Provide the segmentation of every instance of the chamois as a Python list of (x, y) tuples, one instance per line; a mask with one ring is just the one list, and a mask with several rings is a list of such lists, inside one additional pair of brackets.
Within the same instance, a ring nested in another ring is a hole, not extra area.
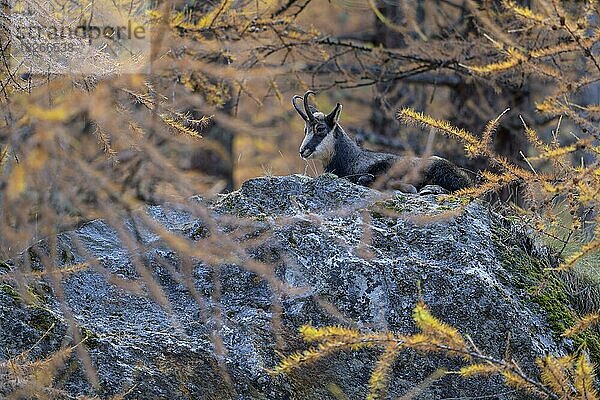
[[(378, 177), (388, 173), (399, 179), (392, 183), (392, 188), (414, 193), (428, 185), (437, 185), (448, 191), (454, 191), (471, 185), (471, 180), (463, 171), (449, 161), (441, 157), (433, 156), (424, 159), (417, 157), (405, 157), (394, 154), (372, 151), (361, 148), (350, 138), (339, 124), (342, 106), (339, 102), (329, 114), (321, 113), (309, 103), (309, 95), (316, 93), (308, 90), (303, 97), (296, 95), (292, 97), (292, 103), (295, 109), (305, 122), (304, 132), (305, 136), (299, 150), (301, 157), (305, 159), (317, 159), (323, 162), (325, 172), (330, 172), (363, 186), (371, 186)], [(303, 101), (303, 109), (297, 104), (298, 99)]]

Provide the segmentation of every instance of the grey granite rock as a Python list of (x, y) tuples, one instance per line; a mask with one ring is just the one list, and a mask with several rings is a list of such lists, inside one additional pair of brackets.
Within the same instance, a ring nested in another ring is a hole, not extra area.
[[(86, 261), (92, 255), (110, 275), (94, 267), (61, 276), (63, 295), (57, 294), (56, 283), (42, 279), (27, 285), (38, 301), (33, 306), (10, 279), (0, 290), (0, 363), (30, 348), (30, 359), (45, 358), (73, 339), (65, 314), (71, 312), (81, 335), (89, 337), (84, 343), (100, 381), (95, 389), (89, 382), (75, 354), (59, 372), (52, 385), (72, 395), (97, 395), (103, 399), (120, 392), (133, 399), (333, 399), (340, 390), (350, 399), (363, 398), (378, 351), (365, 350), (338, 354), (286, 376), (271, 377), (265, 370), (278, 363), (277, 349), (285, 354), (305, 347), (296, 331), (302, 325), (348, 324), (363, 330), (388, 330), (407, 333), (416, 331), (411, 315), (420, 294), (436, 316), (472, 338), (482, 350), (498, 358), (504, 354), (509, 334), (511, 353), (527, 373), (537, 374), (533, 359), (546, 353), (564, 354), (565, 348), (549, 326), (540, 307), (526, 296), (527, 274), (506, 262), (506, 248), (545, 264), (549, 261), (531, 245), (525, 234), (488, 211), (481, 203), (471, 203), (462, 213), (452, 212), (458, 205), (434, 195), (397, 194), (385, 197), (380, 193), (328, 175), (315, 178), (296, 176), (262, 177), (246, 181), (239, 190), (210, 202), (207, 215), (195, 215), (191, 206), (148, 206), (146, 213), (170, 231), (192, 239), (195, 246), (205, 246), (212, 229), (233, 230), (237, 219), (246, 220), (250, 231), (270, 237), (249, 250), (254, 261), (268, 261), (285, 286), (299, 289), (283, 294), (233, 258), (213, 267), (197, 260), (184, 267), (177, 252), (140, 220), (126, 222), (127, 229), (138, 237), (137, 251), (131, 252), (107, 222), (95, 219), (77, 230), (59, 235), (60, 263), (66, 266)], [(506, 387), (499, 378), (462, 379), (450, 374), (424, 388), (418, 399), (471, 398), (525, 399), (529, 397)], [(395, 398), (414, 388), (438, 368), (458, 369), (464, 361), (406, 351), (397, 360), (390, 384), (390, 398)], [(142, 283), (140, 266), (149, 272), (168, 301), (164, 304)], [(6, 371), (0, 370), (0, 396), (18, 387)], [(31, 251), (0, 270), (0, 274), (12, 273), (24, 257), (30, 257), (34, 270), (38, 259)], [(278, 328), (274, 329), (273, 314), (280, 306), (282, 310)], [(215, 350), (215, 336), (222, 338), (224, 351)], [(36, 246), (44, 253), (47, 243)], [(184, 280), (189, 275), (193, 290)], [(499, 251), (498, 243), (502, 241), (505, 251)]]

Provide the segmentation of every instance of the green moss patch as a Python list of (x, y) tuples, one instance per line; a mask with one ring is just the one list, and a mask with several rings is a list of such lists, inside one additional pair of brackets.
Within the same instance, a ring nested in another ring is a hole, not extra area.
[(393, 198), (375, 202), (368, 208), (372, 217), (375, 218), (395, 217), (402, 213), (406, 211), (406, 209), (403, 204), (406, 200), (405, 196), (397, 195)]
[(9, 296), (17, 303), (21, 302), (21, 298), (17, 290), (13, 287), (8, 284), (0, 284), (0, 291), (7, 294)]
[[(513, 284), (526, 292), (531, 300), (539, 305), (546, 313), (546, 318), (555, 334), (555, 338), (559, 342), (563, 340), (561, 336), (567, 328), (572, 327), (578, 317), (577, 313), (570, 302), (565, 283), (557, 272), (550, 269), (556, 267), (549, 258), (536, 254), (536, 250), (528, 237), (523, 234), (518, 234), (500, 226), (495, 226), (493, 232), (493, 238), (499, 258), (503, 267), (515, 274)], [(600, 337), (596, 332), (586, 331), (572, 337), (576, 349), (583, 347), (587, 348), (593, 361), (597, 363), (600, 361)]]
[(4, 270), (6, 272), (10, 272), (11, 270), (11, 268), (6, 262), (0, 261), (0, 270)]
[(93, 349), (97, 348), (100, 344), (100, 339), (99, 335), (87, 328), (82, 326), (80, 326), (80, 330), (81, 336), (82, 337), (84, 341), (84, 345), (89, 349)]
[(42, 307), (36, 306), (29, 306), (30, 310), (29, 319), (25, 322), (33, 328), (41, 332), (45, 332), (49, 330), (52, 326), (54, 324), (58, 322), (58, 319), (47, 309)]

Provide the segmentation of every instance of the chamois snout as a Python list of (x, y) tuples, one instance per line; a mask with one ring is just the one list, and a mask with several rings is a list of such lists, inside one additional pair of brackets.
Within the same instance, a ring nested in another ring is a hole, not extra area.
[(301, 157), (307, 159), (305, 158), (310, 158), (310, 157), (314, 151), (315, 150), (307, 149), (309, 148), (304, 148), (304, 149), (301, 147), (299, 152)]
[(329, 160), (333, 154), (335, 145), (335, 140), (333, 132), (326, 130), (326, 128), (318, 126), (305, 127), (305, 136), (299, 150), (301, 156), (306, 159), (310, 158), (325, 161)]

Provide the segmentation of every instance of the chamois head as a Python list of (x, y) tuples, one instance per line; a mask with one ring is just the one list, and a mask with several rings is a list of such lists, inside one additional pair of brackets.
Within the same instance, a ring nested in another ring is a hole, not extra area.
[[(304, 158), (312, 158), (321, 160), (327, 162), (333, 156), (335, 145), (335, 140), (338, 134), (337, 126), (342, 108), (342, 106), (339, 102), (332, 111), (327, 116), (308, 103), (309, 94), (316, 94), (311, 91), (307, 91), (303, 97), (296, 95), (292, 98), (292, 103), (295, 109), (305, 122), (304, 132), (305, 136), (299, 149), (300, 155)], [(297, 103), (298, 99), (303, 101), (303, 110)]]

